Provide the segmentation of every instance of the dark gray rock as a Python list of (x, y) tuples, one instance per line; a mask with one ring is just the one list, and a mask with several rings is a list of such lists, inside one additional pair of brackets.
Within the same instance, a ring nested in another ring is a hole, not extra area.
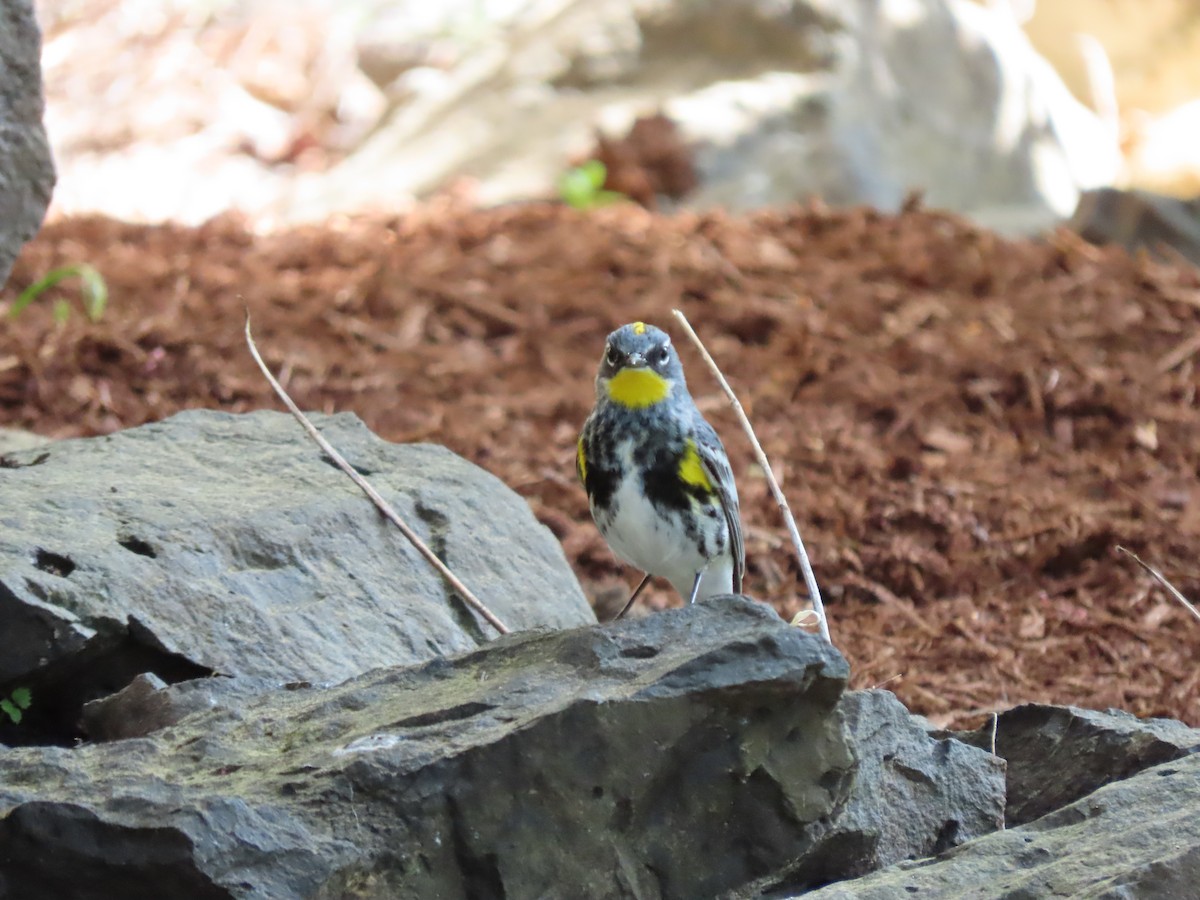
[(1133, 253), (1142, 250), (1172, 258), (1171, 249), (1195, 265), (1200, 266), (1200, 197), (1183, 199), (1145, 191), (1102, 187), (1082, 193), (1069, 225), (1094, 244), (1118, 244)]
[(709, 898), (759, 876), (810, 845), (814, 826), (845, 801), (852, 761), (836, 706), (848, 673), (844, 659), (823, 641), (785, 624), (767, 607), (739, 597), (722, 599), (633, 621), (550, 633), (512, 635), (456, 658), (373, 672), (334, 688), (303, 688), (258, 694), (243, 706), (194, 715), (149, 737), (73, 748), (23, 747), (0, 753), (0, 882), (26, 900), (71, 897), (334, 898), (460, 897)]
[[(1027, 703), (999, 714), (996, 724), (996, 753), (1007, 761), (1007, 821), (1010, 826), (1025, 824), (1086, 796), (1102, 786), (1130, 776), (1152, 766), (1200, 751), (1200, 731), (1173, 720), (1139, 718), (1119, 710), (1101, 711)], [(992, 727), (989, 723), (977, 731), (959, 735), (962, 739), (982, 748), (991, 747)]]
[[(27, 684), (43, 699), (31, 708), (25, 734), (69, 731), (83, 703), (119, 690), (140, 673), (153, 672), (169, 683), (217, 673), (287, 682), (337, 682), (379, 666), (414, 663), (480, 646), (496, 633), (457, 597), (409, 543), (317, 449), (288, 414), (270, 412), (238, 415), (192, 410), (163, 421), (99, 438), (63, 441), (3, 456), (0, 473), (0, 690)], [(572, 626), (596, 621), (555, 539), (533, 516), (524, 500), (494, 477), (438, 446), (391, 444), (370, 433), (355, 415), (315, 416), (316, 424), (480, 598), (512, 629)]]
[(1080, 800), (1026, 825), (979, 838), (934, 859), (900, 864), (862, 878), (805, 894), (807, 900), (885, 900), (913, 896), (928, 900), (1037, 900), (1054, 897), (1084, 897), (1108, 900), (1191, 900), (1200, 884), (1200, 753), (1152, 768), (1101, 789)]
[(43, 101), (40, 61), (41, 39), (31, 0), (15, 0), (0, 5), (0, 288), (7, 280), (13, 263), (23, 245), (40, 227), (54, 187), (55, 173), (50, 149), (42, 121)]
[(832, 817), (824, 834), (803, 857), (750, 892), (755, 896), (783, 896), (844, 879), (853, 878), (903, 860), (927, 857), (1004, 827), (1005, 785), (1003, 760), (948, 736), (936, 737), (928, 721), (912, 714), (888, 691), (872, 690), (844, 694), (839, 706), (856, 759), (853, 785), (846, 805)]

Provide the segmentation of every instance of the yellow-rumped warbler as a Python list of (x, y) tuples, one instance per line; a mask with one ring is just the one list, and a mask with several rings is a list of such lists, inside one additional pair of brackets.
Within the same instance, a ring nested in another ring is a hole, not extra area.
[(719, 437), (697, 409), (687, 389), (681, 361), (665, 331), (637, 321), (609, 334), (596, 381), (596, 405), (585, 423), (577, 447), (577, 470), (588, 496), (591, 511), (598, 528), (616, 555), (646, 574), (617, 619), (627, 611), (652, 575), (663, 576), (690, 602), (720, 594), (740, 592), (744, 570), (744, 548), (737, 493), (731, 466)]

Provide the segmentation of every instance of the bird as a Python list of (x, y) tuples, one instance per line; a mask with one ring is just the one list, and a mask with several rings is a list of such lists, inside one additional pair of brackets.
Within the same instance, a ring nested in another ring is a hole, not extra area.
[(698, 410), (688, 390), (680, 358), (666, 331), (643, 322), (633, 322), (614, 330), (607, 338), (595, 381), (595, 404), (584, 424), (577, 443), (576, 469), (587, 495), (594, 523), (616, 556), (645, 574), (617, 619), (628, 611), (652, 576), (664, 577), (689, 604), (723, 594), (741, 593), (746, 557), (733, 469), (718, 434)]

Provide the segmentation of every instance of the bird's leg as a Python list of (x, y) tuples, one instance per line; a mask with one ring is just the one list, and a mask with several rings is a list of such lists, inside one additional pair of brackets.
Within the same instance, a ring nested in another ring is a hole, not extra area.
[(621, 619), (629, 610), (649, 581), (652, 576), (648, 573), (646, 573), (628, 601), (618, 614), (614, 617), (613, 621)]
[(704, 570), (702, 569), (696, 573), (689, 599), (689, 605), (694, 604), (696, 600)]

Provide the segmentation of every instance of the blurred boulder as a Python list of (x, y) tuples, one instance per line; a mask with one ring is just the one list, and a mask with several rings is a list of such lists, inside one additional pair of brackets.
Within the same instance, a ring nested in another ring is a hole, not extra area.
[[(867, 204), (894, 211), (912, 191), (921, 191), (929, 205), (957, 211), (1005, 232), (1034, 232), (1071, 215), (1081, 190), (1109, 183), (1120, 164), (1115, 129), (1078, 102), (1029, 43), (1010, 12), (961, 0), (912, 0), (905, 2), (810, 0), (614, 0), (606, 3), (562, 0), (555, 4), (513, 3), (502, 19), (478, 25), (469, 38), (452, 32), (422, 33), (393, 28), (365, 30), (363, 62), (384, 86), (395, 104), (390, 118), (361, 149), (332, 171), (303, 185), (293, 213), (314, 212), (339, 198), (356, 206), (426, 195), (459, 178), (473, 179), (477, 198), (487, 204), (552, 193), (556, 177), (600, 125), (610, 137), (597, 153), (612, 155), (612, 138), (659, 110), (678, 125), (681, 138), (694, 155), (698, 186), (680, 201), (685, 206), (743, 209), (792, 203), (814, 195), (836, 204)], [(390, 32), (395, 53), (386, 54)]]
[(40, 61), (41, 37), (30, 0), (15, 0), (0, 6), (0, 287), (5, 283), (20, 249), (40, 228), (55, 182), (55, 172), (47, 137), (42, 123), (43, 103)]
[[(322, 220), (337, 212), (394, 212), (441, 192), (486, 205), (554, 196), (562, 173), (582, 156), (619, 157), (610, 189), (625, 190), (646, 206), (745, 209), (792, 204), (815, 195), (834, 205), (864, 204), (895, 211), (910, 194), (1006, 233), (1035, 233), (1071, 215), (1081, 190), (1112, 184), (1121, 162), (1115, 115), (1098, 116), (1076, 99), (1025, 36), (1009, 3), (962, 0), (532, 0), (302, 4), (302, 14), (281, 0), (255, 0), (222, 8), (209, 25), (171, 26), (151, 48), (133, 44), (117, 13), (108, 12), (99, 22), (62, 22), (51, 45), (56, 91), (51, 124), (57, 146), (69, 157), (56, 202), (70, 211), (98, 209), (120, 217), (201, 221), (231, 205), (270, 224)], [(79, 91), (57, 93), (74, 66), (101, 83), (112, 42), (122, 42), (136, 69), (119, 87), (132, 101), (98, 118)], [(169, 94), (155, 73), (177, 56), (186, 61)], [(274, 33), (283, 21), (296, 40), (260, 43), (249, 35)], [(676, 124), (676, 134), (635, 126), (658, 118)], [(144, 111), (164, 105), (182, 112), (169, 123)], [(214, 47), (254, 47), (227, 59)], [(675, 197), (695, 174), (696, 188)], [(191, 175), (204, 170), (203, 191)]]
[(960, 0), (925, 0), (904, 3), (852, 0), (827, 6), (837, 25), (830, 65), (818, 73), (774, 71), (718, 85), (667, 104), (667, 109), (698, 142), (699, 189), (690, 199), (690, 205), (721, 205), (737, 209), (791, 202), (813, 194), (835, 204), (868, 204), (887, 211), (897, 210), (911, 191), (921, 191), (927, 205), (966, 214), (981, 224), (1006, 232), (1036, 232), (1072, 214), (1081, 190), (1111, 182), (1121, 162), (1115, 129), (1075, 100), (1046, 61), (1035, 52), (1009, 11)]

